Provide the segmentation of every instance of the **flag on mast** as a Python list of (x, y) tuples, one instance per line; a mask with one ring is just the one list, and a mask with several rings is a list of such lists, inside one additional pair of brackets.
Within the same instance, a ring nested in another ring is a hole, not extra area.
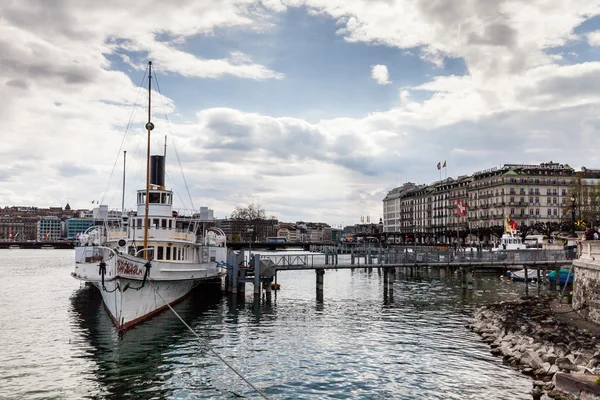
[(437, 165), (437, 169), (440, 170), (441, 170), (441, 162), (438, 162)]
[(442, 167), (445, 168), (446, 168), (446, 160), (445, 160)]

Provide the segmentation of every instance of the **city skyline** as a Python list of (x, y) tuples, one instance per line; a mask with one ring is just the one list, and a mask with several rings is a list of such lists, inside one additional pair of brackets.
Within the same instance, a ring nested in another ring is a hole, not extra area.
[[(167, 133), (167, 186), (176, 190), (175, 208), (187, 209), (208, 206), (222, 219), (236, 207), (260, 202), (267, 214), (283, 221), (321, 221), (336, 225), (354, 225), (367, 216), (376, 223), (382, 215), (382, 201), (390, 190), (406, 182), (430, 183), (447, 176), (454, 178), (508, 163), (535, 164), (553, 160), (577, 169), (600, 165), (591, 142), (600, 134), (597, 107), (600, 103), (600, 7), (592, 1), (530, 1), (517, 3), (447, 2), (427, 6), (407, 1), (384, 2), (321, 0), (195, 2), (183, 0), (175, 7), (164, 7), (152, 0), (145, 5), (84, 2), (43, 3), (15, 2), (1, 5), (0, 46), (4, 55), (0, 72), (0, 91), (6, 100), (1, 112), (4, 136), (0, 172), (0, 205), (91, 207), (94, 200), (118, 209), (121, 205), (122, 151), (127, 149), (126, 208), (134, 208), (135, 191), (144, 187), (144, 89), (139, 89), (147, 60), (153, 60), (162, 96), (155, 95), (153, 153), (162, 152)], [(122, 148), (123, 133), (131, 121), (131, 127)], [(143, 105), (132, 113), (135, 100)], [(438, 170), (437, 163), (447, 163), (446, 169)]]

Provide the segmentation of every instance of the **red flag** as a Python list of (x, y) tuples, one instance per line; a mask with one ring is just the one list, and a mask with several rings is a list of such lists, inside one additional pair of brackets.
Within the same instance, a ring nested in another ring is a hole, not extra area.
[(462, 200), (461, 199), (457, 199), (457, 206), (456, 211), (457, 215), (462, 216), (466, 216), (466, 206)]
[(437, 167), (438, 170), (442, 169), (441, 168), (441, 162), (438, 162)]
[(510, 227), (513, 231), (517, 231), (518, 229), (518, 225), (515, 220), (511, 219), (509, 223), (510, 223)]
[(12, 232), (9, 232), (9, 238), (12, 238), (13, 234)]

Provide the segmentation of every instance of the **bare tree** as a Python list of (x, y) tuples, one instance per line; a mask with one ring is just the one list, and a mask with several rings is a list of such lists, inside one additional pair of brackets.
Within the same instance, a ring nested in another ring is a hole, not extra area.
[(534, 225), (534, 227), (535, 231), (549, 238), (554, 234), (560, 232), (561, 228), (561, 224), (557, 222), (539, 222)]
[(231, 228), (233, 236), (239, 235), (240, 239), (246, 241), (250, 240), (251, 241), (263, 240), (268, 236), (273, 234), (275, 223), (276, 225), (276, 220), (267, 220), (265, 211), (259, 203), (252, 203), (245, 207), (236, 206), (231, 215)]

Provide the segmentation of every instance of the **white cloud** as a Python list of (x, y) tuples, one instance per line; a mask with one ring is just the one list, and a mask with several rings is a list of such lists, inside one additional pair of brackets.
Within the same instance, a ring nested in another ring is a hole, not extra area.
[(389, 78), (388, 70), (386, 65), (373, 65), (372, 67), (371, 76), (378, 84), (382, 85), (386, 85), (390, 83)]
[[(575, 39), (573, 28), (599, 12), (597, 1), (523, 1), (519, 2), (443, 1), (426, 3), (355, 0), (223, 1), (217, 2), (182, 0), (176, 8), (158, 0), (150, 4), (98, 2), (59, 2), (52, 8), (15, 2), (0, 7), (3, 17), (0, 27), (0, 95), (5, 101), (0, 111), (5, 140), (0, 148), (0, 205), (26, 204), (43, 206), (71, 204), (83, 208), (103, 195), (122, 136), (140, 89), (108, 60), (117, 59), (137, 67), (141, 58), (152, 57), (158, 69), (191, 79), (231, 76), (258, 81), (283, 78), (283, 71), (276, 71), (234, 48), (214, 59), (186, 47), (190, 38), (219, 34), (220, 29), (243, 33), (248, 30), (268, 31), (276, 21), (271, 16), (301, 5), (338, 23), (339, 33), (346, 41), (399, 48), (398, 53), (412, 52), (442, 68), (449, 56), (463, 59), (468, 74), (428, 77), (439, 68), (423, 71), (416, 84), (405, 83), (390, 109), (377, 113), (365, 108), (363, 118), (340, 117), (312, 123), (297, 118), (245, 112), (226, 107), (203, 109), (170, 122), (176, 145), (169, 143), (168, 153), (177, 148), (196, 207), (206, 204), (225, 217), (238, 205), (257, 200), (271, 213), (286, 220), (302, 219), (354, 223), (364, 214), (378, 220), (384, 193), (400, 179), (428, 183), (438, 178), (437, 161), (447, 159), (450, 177), (506, 162), (540, 162), (552, 160), (575, 165), (600, 166), (600, 157), (589, 143), (600, 134), (600, 63), (564, 60), (548, 51)], [(144, 110), (134, 113), (132, 132), (124, 146), (128, 153), (128, 186), (132, 192), (143, 175)], [(376, 65), (371, 76), (380, 84), (390, 83), (386, 65)], [(120, 176), (113, 174), (114, 187), (105, 196), (119, 205)], [(156, 118), (155, 145), (160, 148), (167, 121)], [(175, 188), (185, 189), (174, 167), (168, 174)], [(164, 98), (168, 110), (180, 111), (172, 99)], [(590, 44), (596, 43), (595, 33), (586, 36)]]
[(591, 32), (586, 35), (589, 45), (592, 46), (596, 47), (600, 46), (600, 30), (592, 32)]

